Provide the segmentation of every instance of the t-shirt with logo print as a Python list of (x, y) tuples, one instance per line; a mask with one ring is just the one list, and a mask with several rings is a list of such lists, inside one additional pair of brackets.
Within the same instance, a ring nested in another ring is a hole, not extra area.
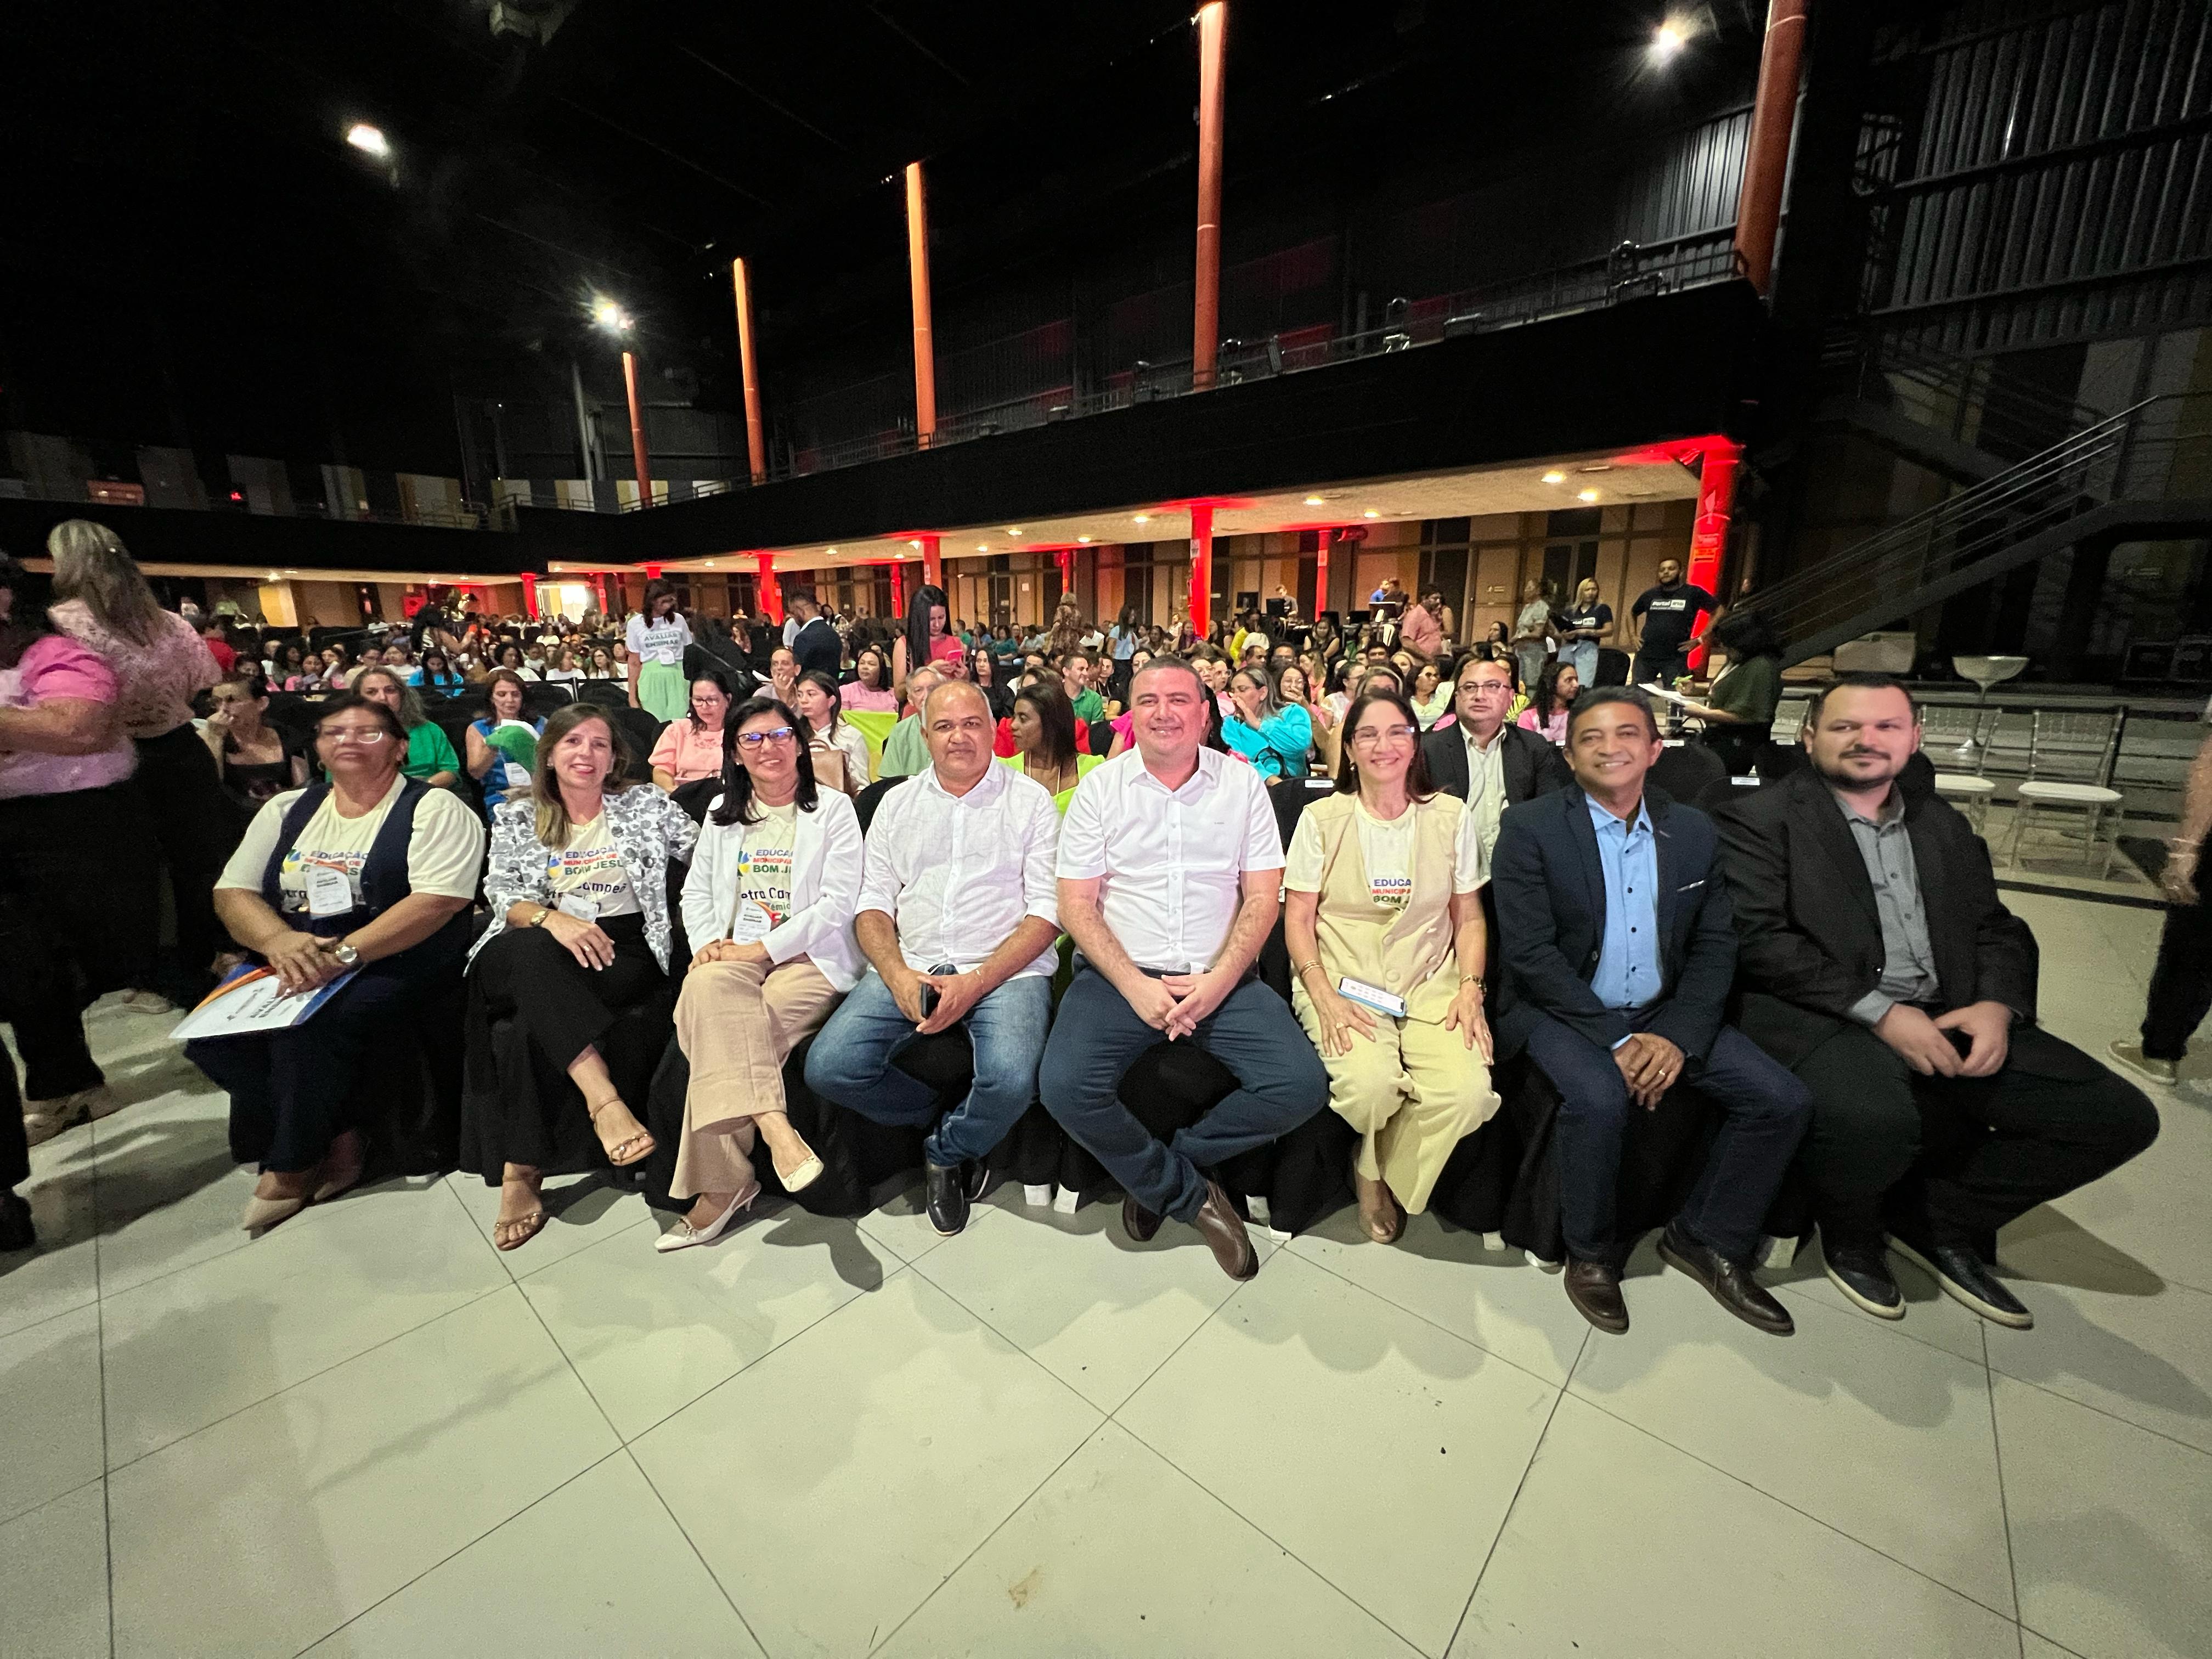
[(560, 849), (548, 849), (548, 878), (550, 891), (561, 908), (589, 920), (640, 913), (641, 907), (611, 837), (604, 811), (587, 824), (572, 827), (568, 844)]
[(744, 865), (739, 889), (743, 897), (762, 907), (777, 926), (789, 918), (793, 908), (793, 877), (795, 852), (796, 802), (773, 808), (755, 801), (755, 809), (762, 814), (761, 822), (745, 828), (743, 844)]

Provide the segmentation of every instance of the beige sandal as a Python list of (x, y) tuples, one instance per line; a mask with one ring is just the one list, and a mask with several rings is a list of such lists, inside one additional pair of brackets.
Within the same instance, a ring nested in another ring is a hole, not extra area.
[[(626, 1167), (641, 1162), (656, 1150), (657, 1143), (649, 1131), (641, 1127), (637, 1133), (611, 1145), (602, 1140), (602, 1146), (611, 1164), (617, 1167)], [(623, 1103), (619, 1096), (609, 1097), (596, 1107), (587, 1107), (587, 1112), (595, 1131), (598, 1119), (609, 1106)]]
[(503, 1252), (519, 1249), (538, 1235), (547, 1223), (549, 1217), (542, 1206), (521, 1216), (495, 1220), (494, 1229), (494, 1242), (496, 1249)]

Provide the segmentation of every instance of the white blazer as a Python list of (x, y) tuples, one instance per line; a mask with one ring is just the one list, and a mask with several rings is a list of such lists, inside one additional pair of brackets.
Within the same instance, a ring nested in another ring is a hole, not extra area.
[[(852, 990), (866, 965), (852, 928), (863, 872), (863, 837), (851, 799), (840, 792), (819, 789), (816, 811), (795, 813), (792, 914), (760, 941), (772, 959), (780, 963), (805, 954), (840, 994)], [(694, 951), (729, 935), (728, 921), (738, 901), (738, 872), (744, 827), (716, 824), (712, 815), (722, 802), (719, 793), (708, 808), (683, 891), (682, 911), (687, 937)]]

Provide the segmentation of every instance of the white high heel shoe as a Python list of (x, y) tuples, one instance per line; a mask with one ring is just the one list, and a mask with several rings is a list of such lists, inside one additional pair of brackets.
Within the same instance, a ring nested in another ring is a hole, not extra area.
[(749, 1190), (736, 1196), (726, 1210), (705, 1228), (695, 1229), (687, 1219), (679, 1218), (674, 1229), (663, 1234), (656, 1240), (655, 1249), (658, 1253), (667, 1253), (712, 1243), (724, 1232), (736, 1217), (757, 1200), (762, 1189), (757, 1180)]

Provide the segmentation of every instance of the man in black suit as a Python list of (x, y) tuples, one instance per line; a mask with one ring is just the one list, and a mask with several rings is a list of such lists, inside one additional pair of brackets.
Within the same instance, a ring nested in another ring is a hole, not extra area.
[(1559, 750), (1537, 733), (1508, 723), (1505, 717), (1513, 698), (1513, 670), (1507, 662), (1470, 658), (1461, 668), (1455, 688), (1455, 724), (1426, 734), (1422, 741), (1431, 777), (1439, 788), (1468, 802), (1487, 854), (1494, 848), (1504, 809), (1570, 786), (1573, 778)]
[(1808, 765), (1719, 813), (1723, 865), (1741, 940), (1741, 1029), (1811, 1087), (1815, 1117), (1804, 1148), (1829, 1278), (1850, 1301), (1878, 1318), (1902, 1318), (1905, 1304), (1885, 1260), (1883, 1241), (1929, 1270), (1948, 1294), (1996, 1323), (2027, 1329), (2033, 1316), (1991, 1273), (1996, 1231), (2022, 1213), (2103, 1175), (2149, 1146), (2159, 1128), (2155, 1110), (2140, 1091), (2034, 1024), (2038, 952), (2033, 933), (1999, 902), (1987, 850), (1963, 817), (1905, 769), (1919, 746), (1920, 716), (1908, 691), (1886, 674), (1844, 674), (1810, 704), (1803, 735)]
[(1615, 1236), (1615, 1198), (1623, 1139), (1631, 1104), (1651, 1109), (1679, 1083), (1687, 1084), (1722, 1109), (1724, 1118), (1697, 1184), (1658, 1246), (1663, 1260), (1695, 1277), (1723, 1307), (1760, 1330), (1785, 1336), (1795, 1329), (1789, 1314), (1751, 1275), (1763, 1218), (1804, 1132), (1811, 1105), (1806, 1087), (1723, 1020), (1738, 952), (1726, 890), (1712, 875), (1717, 842), (1710, 819), (1644, 784), (1662, 749), (1649, 700), (1638, 690), (1604, 687), (1581, 695), (1570, 718), (1567, 754), (1577, 788), (1551, 793), (1506, 816), (1491, 866), (1510, 995), (1493, 1025), (1501, 1055), (1524, 1046), (1562, 1096), (1555, 1133), (1569, 1299), (1598, 1329), (1619, 1334), (1629, 1325), (1619, 1279), (1628, 1245)]
[(798, 588), (787, 592), (787, 605), (791, 617), (799, 623), (790, 645), (800, 672), (817, 672), (826, 673), (835, 681), (842, 677), (842, 646), (835, 628), (823, 615), (811, 589)]

